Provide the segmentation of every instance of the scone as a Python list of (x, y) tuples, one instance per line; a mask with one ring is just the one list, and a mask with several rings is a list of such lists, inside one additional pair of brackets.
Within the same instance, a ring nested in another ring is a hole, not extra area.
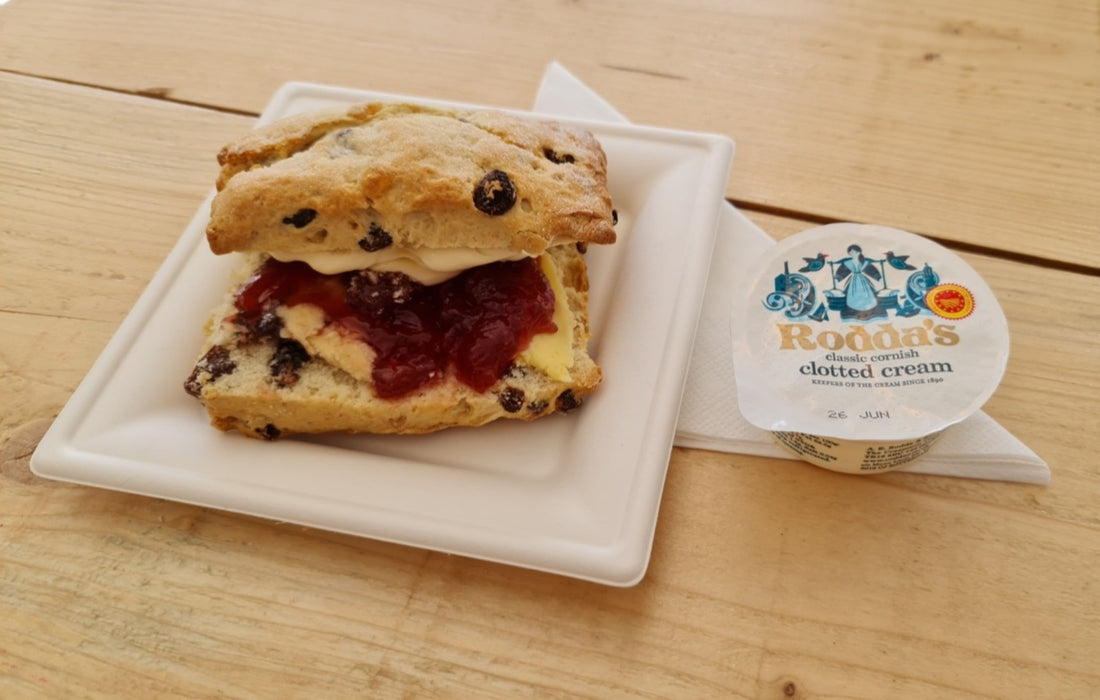
[(370, 104), (337, 111), (296, 117), (259, 129), (226, 146), (218, 156), (222, 167), (206, 237), (214, 253), (238, 253), (242, 261), (226, 297), (208, 322), (206, 342), (184, 388), (203, 402), (214, 426), (269, 440), (286, 434), (327, 432), (422, 433), (458, 426), (476, 426), (501, 418), (532, 419), (578, 407), (601, 381), (601, 371), (588, 353), (588, 282), (583, 253), (587, 245), (615, 242), (615, 218), (606, 184), (606, 157), (595, 138), (552, 123), (522, 119), (495, 112), (453, 112), (406, 105)]

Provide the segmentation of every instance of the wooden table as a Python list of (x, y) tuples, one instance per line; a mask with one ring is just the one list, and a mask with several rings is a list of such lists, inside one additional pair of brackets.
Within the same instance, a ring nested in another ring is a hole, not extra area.
[[(1094, 454), (1100, 417), (1100, 1), (1009, 0), (701, 2), (340, 2), (12, 0), (0, 14), (0, 697), (520, 697), (775, 698), (1100, 697), (1100, 462)], [(797, 462), (679, 449), (673, 452), (648, 575), (639, 586), (623, 589), (160, 500), (41, 480), (27, 469), (29, 454), (151, 277), (214, 181), (216, 149), (248, 127), (278, 84), (295, 79), (527, 109), (546, 63), (557, 58), (637, 123), (728, 133), (739, 143), (727, 196), (777, 238), (834, 219), (877, 222), (927, 235), (958, 249), (997, 291), (1013, 332), (1008, 375), (985, 409), (1050, 463), (1050, 487), (899, 474), (849, 478)]]

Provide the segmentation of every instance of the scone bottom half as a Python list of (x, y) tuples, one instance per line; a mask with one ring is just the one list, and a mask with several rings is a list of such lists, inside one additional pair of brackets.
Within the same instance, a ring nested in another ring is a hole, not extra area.
[[(558, 278), (547, 285), (558, 289), (553, 298), (554, 319), (567, 318), (571, 327), (545, 334), (553, 358), (568, 354), (566, 370), (547, 368), (543, 357), (530, 356), (536, 337), (504, 366), (498, 378), (479, 378), (483, 386), (471, 387), (452, 363), (405, 395), (381, 397), (369, 375), (379, 354), (352, 333), (351, 339), (334, 324), (317, 326), (321, 315), (312, 303), (291, 307), (276, 305), (254, 314), (241, 313), (240, 295), (268, 259), (264, 256), (247, 256), (227, 297), (211, 316), (205, 346), (184, 388), (203, 403), (214, 427), (269, 441), (290, 434), (332, 432), (418, 434), (459, 426), (478, 426), (499, 419), (529, 420), (577, 409), (601, 382), (602, 371), (588, 354), (587, 277), (583, 258), (576, 245), (555, 247), (547, 253), (553, 264), (541, 260), (540, 271), (550, 270)], [(561, 347), (564, 330), (570, 331), (568, 347)], [(314, 322), (300, 320), (313, 314)]]

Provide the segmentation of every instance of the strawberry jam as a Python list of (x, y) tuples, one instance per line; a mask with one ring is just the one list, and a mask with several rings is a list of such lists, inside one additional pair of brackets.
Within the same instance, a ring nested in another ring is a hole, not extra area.
[(460, 381), (481, 393), (487, 390), (503, 375), (517, 354), (526, 348), (534, 334), (555, 332), (553, 292), (536, 259), (499, 262), (473, 268), (438, 285), (425, 286), (400, 273), (360, 271), (334, 275), (320, 274), (304, 263), (267, 260), (237, 291), (238, 322), (251, 324), (278, 305), (314, 304), (324, 311), (327, 322), (371, 345), (376, 354), (372, 374), (376, 393), (383, 398), (399, 398), (443, 377), (451, 367)]

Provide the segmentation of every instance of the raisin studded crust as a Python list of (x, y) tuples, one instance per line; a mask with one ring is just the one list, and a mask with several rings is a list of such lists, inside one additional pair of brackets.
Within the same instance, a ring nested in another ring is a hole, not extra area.
[(391, 245), (412, 248), (493, 248), (539, 254), (550, 246), (571, 243), (614, 243), (615, 235), (611, 201), (606, 184), (606, 156), (592, 134), (569, 130), (555, 123), (519, 118), (493, 111), (448, 111), (403, 104), (370, 103), (343, 109), (288, 118), (256, 130), (224, 147), (218, 157), (221, 169), (207, 234), (211, 249), (218, 254), (234, 251), (261, 251), (287, 254), (377, 249)]
[[(187, 390), (202, 400), (213, 426), (225, 431), (236, 430), (253, 438), (272, 439), (296, 433), (342, 432), (416, 434), (457, 426), (478, 426), (501, 418), (528, 420), (575, 408), (601, 381), (601, 370), (588, 354), (587, 277), (584, 259), (574, 244), (550, 249), (574, 318), (572, 381), (557, 381), (538, 369), (517, 361), (493, 387), (480, 394), (450, 375), (401, 399), (383, 399), (375, 396), (369, 383), (361, 381), (317, 357), (309, 357), (300, 345), (281, 339), (278, 325), (263, 332), (245, 329), (228, 319), (234, 312), (234, 287), (208, 323), (208, 335), (193, 373), (186, 383)], [(254, 270), (259, 256), (248, 256), (236, 276), (238, 284)]]

